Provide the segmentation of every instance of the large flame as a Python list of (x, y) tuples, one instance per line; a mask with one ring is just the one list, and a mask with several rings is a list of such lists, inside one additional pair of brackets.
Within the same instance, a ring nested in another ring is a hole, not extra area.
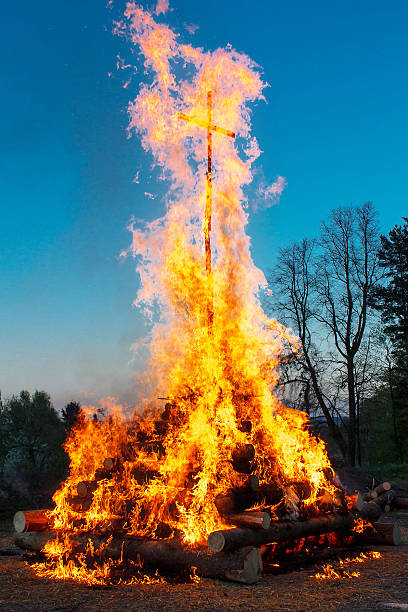
[[(141, 286), (135, 303), (146, 309), (152, 320), (151, 358), (143, 381), (149, 381), (152, 401), (164, 394), (168, 400), (163, 414), (163, 402), (151, 402), (151, 408), (126, 419), (114, 400), (104, 400), (106, 418), (88, 419), (86, 409), (66, 444), (71, 461), (69, 477), (54, 497), (56, 506), (50, 517), (60, 536), (57, 543), (47, 545), (51, 567), (53, 558), (70, 553), (70, 533), (96, 531), (109, 534), (116, 523), (125, 533), (153, 537), (180, 537), (186, 546), (203, 543), (211, 531), (225, 526), (214, 504), (217, 495), (242, 484), (244, 475), (234, 471), (231, 458), (239, 445), (252, 444), (255, 450), (253, 470), (262, 483), (273, 483), (283, 488), (294, 482), (309, 483), (309, 492), (302, 504), (311, 515), (323, 497), (336, 489), (327, 476), (330, 465), (323, 443), (309, 433), (306, 414), (283, 407), (273, 392), (278, 378), (277, 370), (286, 342), (297, 343), (289, 330), (263, 314), (258, 295), (266, 279), (252, 261), (249, 238), (245, 232), (248, 216), (243, 189), (252, 180), (251, 165), (261, 152), (250, 132), (250, 104), (261, 99), (264, 85), (258, 67), (246, 56), (229, 47), (210, 52), (182, 43), (173, 31), (135, 3), (128, 3), (123, 19), (116, 27), (116, 32), (125, 36), (141, 51), (150, 82), (141, 85), (139, 93), (129, 105), (130, 131), (137, 132), (170, 186), (165, 216), (141, 228), (133, 224), (130, 253), (136, 257)], [(208, 91), (212, 92), (214, 123), (236, 133), (236, 140), (213, 133), (213, 173), (212, 274), (206, 275), (203, 231), (206, 196), (207, 130), (178, 119), (179, 112), (206, 121)], [(77, 484), (96, 481), (87, 509), (78, 502)], [(113, 457), (116, 467), (110, 478), (97, 477), (104, 459)], [(213, 324), (208, 324), (208, 301), (213, 303)], [(65, 575), (75, 575), (65, 565)], [(63, 573), (60, 563), (54, 574)], [(79, 569), (75, 577), (82, 580)]]

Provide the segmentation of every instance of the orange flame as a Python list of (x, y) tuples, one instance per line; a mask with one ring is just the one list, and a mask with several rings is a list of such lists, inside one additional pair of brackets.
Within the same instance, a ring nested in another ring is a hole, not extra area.
[[(140, 228), (132, 223), (133, 242), (128, 252), (137, 258), (141, 284), (135, 303), (145, 309), (153, 322), (148, 371), (141, 378), (150, 385), (150, 398), (169, 397), (164, 414), (153, 400), (141, 416), (137, 410), (128, 418), (111, 397), (102, 401), (105, 418), (89, 418), (95, 408), (86, 408), (65, 446), (70, 458), (70, 475), (54, 496), (55, 508), (51, 514), (52, 526), (60, 534), (56, 542), (47, 544), (48, 567), (36, 568), (43, 575), (69, 577), (95, 584), (106, 579), (113, 562), (107, 561), (96, 569), (90, 569), (85, 558), (98, 556), (90, 549), (73, 559), (71, 536), (76, 533), (111, 533), (118, 524), (121, 533), (160, 538), (179, 536), (186, 546), (204, 543), (209, 532), (225, 526), (214, 504), (217, 495), (242, 484), (243, 476), (233, 469), (231, 458), (239, 445), (252, 444), (255, 451), (253, 471), (262, 483), (275, 483), (287, 491), (293, 482), (309, 483), (309, 491), (301, 503), (310, 515), (320, 503), (329, 504), (338, 489), (327, 476), (332, 472), (324, 443), (309, 433), (306, 414), (285, 408), (273, 393), (279, 375), (277, 370), (286, 343), (298, 344), (291, 331), (263, 313), (258, 293), (265, 285), (264, 275), (252, 262), (249, 237), (244, 232), (248, 219), (243, 188), (252, 180), (251, 165), (261, 152), (255, 138), (250, 136), (250, 103), (261, 99), (265, 85), (253, 60), (229, 47), (210, 52), (181, 43), (173, 31), (135, 3), (128, 2), (123, 22), (117, 24), (116, 32), (129, 38), (145, 57), (145, 68), (152, 73), (151, 83), (142, 85), (136, 98), (129, 104), (129, 130), (139, 132), (144, 149), (150, 152), (170, 185), (166, 215)], [(210, 278), (205, 271), (203, 221), (206, 198), (206, 132), (178, 119), (178, 114), (206, 118), (208, 90), (213, 92), (213, 124), (225, 126), (236, 134), (235, 141), (214, 132), (212, 168), (213, 211), (212, 239), (213, 263)], [(116, 468), (105, 474), (100, 469), (105, 458), (113, 458)], [(210, 293), (213, 305), (213, 324), (209, 331), (207, 312)], [(158, 2), (157, 16), (168, 3)], [(86, 494), (78, 497), (80, 485)]]
[(357, 557), (341, 559), (339, 561), (339, 571), (335, 570), (332, 565), (328, 564), (322, 566), (322, 572), (318, 572), (311, 577), (322, 580), (329, 579), (339, 579), (356, 578), (360, 577), (360, 572), (356, 570), (350, 571), (343, 568), (346, 566), (353, 563), (363, 563), (371, 559), (379, 559), (382, 557), (381, 553), (374, 551), (370, 551), (365, 553), (361, 553)]

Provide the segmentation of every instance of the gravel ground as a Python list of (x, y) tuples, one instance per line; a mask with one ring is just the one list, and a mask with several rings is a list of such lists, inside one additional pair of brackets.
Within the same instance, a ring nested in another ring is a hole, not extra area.
[[(91, 588), (69, 581), (56, 581), (38, 578), (21, 556), (4, 555), (5, 550), (13, 544), (10, 534), (0, 534), (0, 599), (0, 609), (10, 612), (27, 610), (36, 612), (57, 611), (99, 612), (144, 611), (154, 612), (183, 611), (270, 611), (312, 612), (317, 611), (351, 612), (408, 610), (408, 513), (392, 513), (392, 518), (400, 523), (405, 543), (398, 547), (388, 547), (378, 546), (372, 549), (382, 552), (382, 558), (347, 565), (347, 570), (361, 572), (360, 578), (318, 580), (312, 576), (321, 566), (309, 567), (285, 574), (264, 576), (258, 585), (245, 586), (203, 578), (199, 583), (173, 584), (166, 583), (160, 584)], [(332, 562), (333, 569), (339, 569), (338, 562)]]

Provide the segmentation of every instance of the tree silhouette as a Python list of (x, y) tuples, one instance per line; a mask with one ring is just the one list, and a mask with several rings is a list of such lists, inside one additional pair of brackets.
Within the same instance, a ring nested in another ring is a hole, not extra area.
[(73, 426), (76, 422), (79, 415), (81, 411), (81, 407), (80, 403), (75, 401), (70, 401), (65, 407), (62, 411), (62, 420), (65, 426), (67, 432), (69, 432)]

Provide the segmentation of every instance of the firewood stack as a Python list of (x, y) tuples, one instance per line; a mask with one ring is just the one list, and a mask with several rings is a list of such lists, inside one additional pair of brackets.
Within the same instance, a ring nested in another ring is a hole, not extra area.
[[(203, 546), (191, 548), (182, 545), (177, 533), (164, 523), (158, 523), (154, 539), (127, 536), (125, 526), (126, 516), (117, 519), (98, 533), (71, 534), (77, 551), (90, 539), (95, 547), (107, 540), (108, 535), (114, 536), (108, 547), (104, 547), (104, 556), (117, 560), (123, 553), (129, 560), (143, 559), (144, 567), (184, 570), (194, 566), (198, 575), (220, 578), (250, 584), (259, 580), (262, 570), (260, 547), (277, 542), (293, 542), (312, 536), (335, 532), (351, 534), (360, 516), (371, 521), (371, 526), (367, 523), (360, 541), (396, 544), (400, 542), (400, 532), (395, 525), (376, 523), (381, 511), (389, 511), (392, 505), (408, 507), (407, 500), (397, 498), (388, 483), (383, 483), (363, 496), (357, 495), (348, 499), (339, 488), (333, 496), (324, 490), (313, 512), (304, 503), (311, 495), (311, 486), (305, 482), (291, 482), (282, 487), (272, 483), (259, 485), (259, 479), (253, 472), (256, 466), (255, 449), (250, 443), (237, 448), (232, 454), (231, 462), (241, 481), (239, 486), (232, 487), (216, 497), (214, 503), (224, 523), (231, 527), (208, 534), (207, 549)], [(16, 544), (25, 549), (40, 551), (47, 541), (58, 536), (49, 527), (47, 510), (17, 512), (14, 518)], [(94, 494), (101, 480), (108, 480), (114, 476), (118, 478), (122, 469), (120, 459), (107, 457), (96, 471), (92, 480), (79, 482), (68, 502), (79, 517), (91, 507)], [(159, 477), (159, 472), (133, 468), (132, 476), (140, 485)], [(159, 450), (160, 440), (155, 439), (154, 443)], [(330, 469), (330, 478), (333, 482), (333, 474)], [(145, 446), (150, 440), (142, 440)], [(128, 502), (128, 513), (132, 505)]]
[(388, 482), (383, 482), (374, 487), (363, 495), (364, 504), (361, 510), (361, 515), (369, 520), (377, 520), (382, 513), (387, 513), (394, 509), (403, 508), (408, 508), (408, 498), (400, 497), (392, 490), (392, 485)]
[[(103, 552), (98, 554), (98, 559), (116, 559), (124, 557), (131, 561), (143, 560), (143, 567), (170, 569), (177, 572), (194, 567), (197, 575), (220, 578), (250, 584), (259, 580), (262, 570), (261, 548), (273, 543), (293, 544), (306, 538), (333, 533), (356, 535), (359, 517), (365, 517), (365, 527), (358, 537), (360, 541), (396, 544), (401, 540), (398, 528), (389, 524), (376, 523), (382, 511), (388, 512), (393, 506), (408, 507), (407, 500), (397, 498), (389, 483), (382, 483), (364, 495), (346, 496), (337, 483), (332, 468), (323, 470), (325, 478), (330, 484), (331, 494), (326, 488), (320, 491), (314, 504), (306, 503), (314, 491), (308, 482), (294, 481), (261, 483), (256, 473), (258, 467), (255, 449), (251, 443), (240, 444), (231, 452), (230, 463), (235, 475), (232, 486), (214, 498), (215, 507), (226, 528), (208, 534), (207, 546), (188, 547), (181, 542), (181, 534), (167, 523), (159, 521), (152, 538), (130, 536), (127, 520), (135, 506), (131, 499), (127, 499), (117, 517), (90, 531), (85, 528), (87, 512), (91, 509), (96, 492), (109, 481), (121, 487), (125, 471), (141, 487), (162, 477), (159, 471), (148, 469), (137, 460), (138, 449), (154, 453), (159, 458), (165, 454), (165, 435), (173, 420), (183, 418), (169, 402), (160, 418), (152, 423), (147, 431), (136, 424), (129, 429), (127, 439), (122, 448), (120, 457), (105, 457), (91, 479), (77, 482), (74, 490), (69, 492), (67, 503), (75, 515), (75, 533), (68, 533), (76, 552), (82, 552), (90, 541), (94, 549), (102, 547)], [(22, 548), (40, 551), (46, 542), (58, 537), (61, 533), (50, 529), (49, 510), (18, 511), (13, 519), (16, 531), (15, 542)], [(184, 487), (169, 509), (172, 518), (177, 519), (178, 503), (186, 503), (194, 485), (198, 466), (191, 466), (192, 470), (185, 477)], [(251, 433), (251, 422), (243, 421), (240, 428), (244, 432)], [(150, 508), (144, 508), (143, 512), (148, 513)]]

